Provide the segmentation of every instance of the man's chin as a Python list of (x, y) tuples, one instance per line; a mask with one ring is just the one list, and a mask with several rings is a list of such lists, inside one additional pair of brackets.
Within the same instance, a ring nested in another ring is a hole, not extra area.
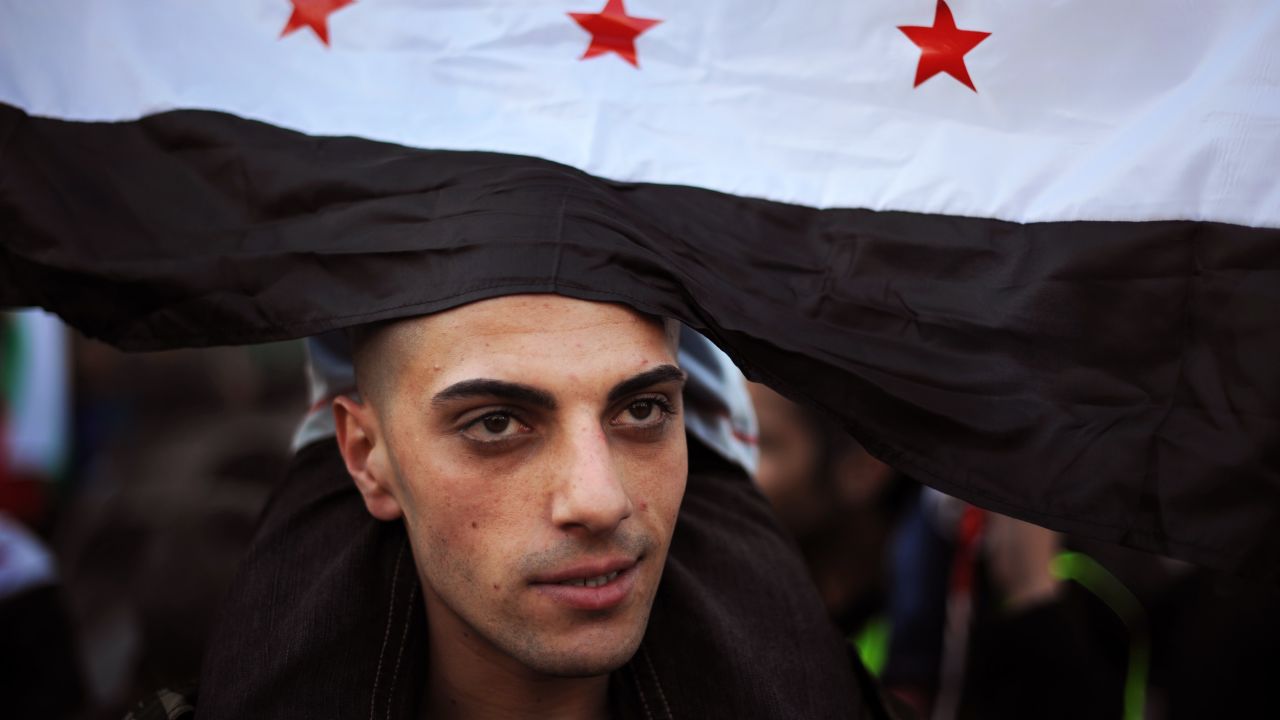
[(532, 662), (525, 663), (536, 672), (551, 677), (574, 678), (594, 677), (608, 674), (622, 667), (633, 657), (639, 644), (635, 647), (629, 647), (608, 653), (567, 653), (559, 657), (531, 658)]
[(525, 665), (536, 672), (551, 677), (590, 677), (608, 674), (626, 664), (634, 656), (640, 645), (644, 634), (645, 622), (622, 632), (590, 632), (584, 637), (543, 644), (536, 649), (526, 648), (518, 659)]

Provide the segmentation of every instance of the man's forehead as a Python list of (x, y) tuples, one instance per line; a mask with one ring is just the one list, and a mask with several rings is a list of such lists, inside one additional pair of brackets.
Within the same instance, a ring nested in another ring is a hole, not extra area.
[(421, 318), (423, 328), (429, 332), (445, 332), (466, 337), (504, 334), (517, 335), (548, 333), (571, 333), (610, 325), (620, 332), (643, 332), (661, 327), (661, 321), (615, 303), (595, 302), (555, 295), (537, 295), (513, 295), (474, 302)]
[(482, 376), (530, 382), (530, 375), (546, 377), (549, 381), (560, 375), (614, 370), (624, 375), (660, 364), (675, 364), (676, 349), (661, 321), (617, 304), (586, 301), (551, 295), (522, 295), (480, 301), (437, 314), (407, 321), (395, 330), (400, 338), (385, 350), (402, 355), (402, 362), (425, 368), (441, 382), (455, 381), (466, 376)]

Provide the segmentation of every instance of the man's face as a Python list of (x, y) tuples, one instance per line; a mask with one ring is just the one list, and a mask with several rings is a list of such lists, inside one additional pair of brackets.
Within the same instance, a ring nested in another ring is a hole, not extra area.
[(642, 639), (685, 487), (688, 466), (680, 404), (683, 375), (676, 369), (675, 349), (659, 324), (619, 306), (538, 294), (487, 300), (392, 327), (371, 351), (389, 353), (380, 385), (351, 415), (364, 415), (371, 441), (365, 462), (352, 464), (351, 431), (340, 431), (340, 443), (371, 511), (384, 519), (403, 515), (426, 597), (433, 644), (469, 649), (482, 657), (550, 675), (599, 675), (622, 665), (633, 655)]
[(835, 523), (846, 522), (850, 512), (870, 506), (885, 492), (894, 475), (893, 469), (876, 459), (850, 438), (832, 448), (824, 442), (824, 430), (819, 420), (796, 404), (761, 383), (750, 383), (749, 391), (758, 416), (760, 460), (757, 479), (762, 491), (773, 505), (780, 519), (800, 540)]
[(820, 446), (812, 425), (796, 405), (766, 386), (758, 383), (750, 383), (749, 390), (758, 417), (760, 458), (757, 479), (759, 486), (785, 525), (798, 536), (803, 536), (817, 525), (831, 510), (830, 498), (819, 491)]

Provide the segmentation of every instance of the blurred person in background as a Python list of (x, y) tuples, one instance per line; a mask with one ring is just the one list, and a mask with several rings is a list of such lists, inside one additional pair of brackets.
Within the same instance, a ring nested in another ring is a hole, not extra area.
[(896, 632), (882, 679), (928, 718), (1122, 718), (1127, 651), (1125, 622), (1101, 599), (1055, 572), (1055, 562), (1063, 550), (1061, 534), (993, 512), (984, 511), (928, 489), (896, 538), (892, 567), (895, 591), (890, 605)]
[(84, 691), (72, 630), (53, 554), (43, 541), (12, 516), (0, 510), (0, 639), (0, 711), (7, 717), (71, 718), (81, 707)]
[[(996, 514), (975, 515), (967, 506), (920, 487), (868, 453), (835, 422), (755, 382), (749, 388), (758, 415), (760, 455), (759, 485), (799, 544), (831, 618), (887, 687), (924, 717), (1091, 717), (1097, 707), (1119, 708), (1118, 687), (1106, 684), (1123, 673), (1099, 671), (1096, 649), (1072, 628), (1057, 602), (1061, 581), (1053, 576), (1050, 565), (1059, 548), (1058, 534)], [(1085, 698), (1067, 697), (1057, 681), (1068, 682), (1070, 691), (1084, 691)], [(987, 523), (981, 537), (973, 523)]]
[(36, 310), (0, 314), (0, 700), (0, 717), (119, 718), (145, 689), (191, 681), (198, 673), (217, 604), (251, 536), (254, 520), (288, 457), (288, 434), (303, 399), (300, 377), (301, 349), (297, 344), (129, 355), (69, 331), (58, 318)]
[(1280, 707), (1269, 681), (1280, 668), (1280, 596), (1275, 589), (1223, 576), (1180, 562), (1116, 546), (1073, 538), (997, 513), (980, 510), (933, 489), (921, 488), (871, 456), (837, 424), (755, 382), (749, 388), (758, 414), (760, 458), (758, 482), (783, 523), (795, 536), (831, 617), (888, 689), (926, 718), (1116, 718), (1277, 717)]
[(831, 618), (847, 638), (859, 638), (863, 658), (873, 670), (882, 666), (887, 584), (886, 549), (899, 515), (918, 489), (872, 456), (840, 426), (789, 400), (761, 383), (750, 383), (749, 390), (758, 416), (760, 460), (757, 481), (784, 525), (794, 535)]
[(301, 376), (301, 343), (131, 354), (79, 337), (73, 344), (75, 443), (68, 495), (63, 498), (54, 540), (63, 571), (87, 682), (88, 718), (119, 718), (142, 694), (161, 686), (178, 686), (195, 681), (221, 598), (252, 536), (254, 522), (287, 463), (290, 431), (305, 397)]
[(990, 511), (983, 511), (927, 488), (920, 502), (908, 510), (892, 544), (890, 613), (893, 635), (881, 682), (929, 718), (1114, 718), (1128, 720), (1215, 717), (1274, 717), (1280, 714), (1280, 701), (1270, 688), (1270, 678), (1280, 671), (1280, 595), (1276, 589), (1147, 553), (1061, 534)]

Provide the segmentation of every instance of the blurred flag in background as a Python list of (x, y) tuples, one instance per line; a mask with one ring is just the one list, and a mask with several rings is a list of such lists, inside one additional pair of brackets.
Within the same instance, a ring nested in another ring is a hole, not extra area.
[(70, 450), (70, 376), (68, 364), (68, 341), (65, 326), (54, 316), (37, 309), (0, 314), (0, 510), (29, 523), (37, 523), (45, 510), (54, 484), (66, 468)]

